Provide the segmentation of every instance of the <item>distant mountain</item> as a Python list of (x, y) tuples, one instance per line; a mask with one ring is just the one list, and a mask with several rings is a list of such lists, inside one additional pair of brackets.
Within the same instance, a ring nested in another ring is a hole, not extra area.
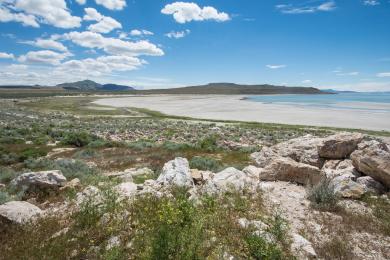
[(322, 91), (316, 88), (308, 87), (290, 87), (269, 85), (265, 84), (261, 85), (246, 85), (230, 83), (211, 83), (206, 85), (184, 87), (180, 88), (165, 89), (147, 90), (143, 90), (137, 91), (137, 93), (148, 94), (227, 94), (246, 95), (255, 94), (259, 95), (268, 94), (330, 94), (330, 93)]
[(112, 84), (105, 84), (103, 85), (90, 80), (82, 80), (84, 81), (79, 81), (71, 83), (64, 83), (56, 85), (56, 87), (62, 88), (66, 90), (87, 91), (121, 91), (134, 90), (134, 88), (127, 86)]
[(106, 84), (102, 85), (102, 90), (109, 91), (119, 91), (134, 90), (134, 88), (132, 87), (122, 85), (112, 84)]

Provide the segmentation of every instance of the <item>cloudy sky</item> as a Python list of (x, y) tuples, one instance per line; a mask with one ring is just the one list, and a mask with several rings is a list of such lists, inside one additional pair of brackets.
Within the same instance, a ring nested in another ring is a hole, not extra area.
[(37, 84), (50, 85), (89, 78), (101, 83), (115, 83), (147, 88), (161, 88), (200, 84), (211, 82), (262, 83), (295, 86), (300, 85), (327, 88), (359, 90), (363, 91), (390, 90), (390, 0), (301, 0), (212, 0), (181, 1), (153, 0), (0, 0), (0, 84)]

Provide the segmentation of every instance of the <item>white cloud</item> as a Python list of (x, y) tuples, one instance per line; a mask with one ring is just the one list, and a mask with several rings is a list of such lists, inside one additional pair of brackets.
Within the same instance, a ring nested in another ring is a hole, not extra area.
[(182, 38), (188, 35), (189, 33), (190, 35), (190, 30), (187, 29), (183, 31), (176, 31), (178, 32), (172, 31), (170, 32), (165, 34), (165, 36), (170, 37), (168, 38), (173, 38), (177, 39)]
[(99, 76), (103, 74), (107, 74), (116, 71), (128, 71), (135, 70), (147, 63), (143, 60), (135, 57), (111, 56), (102, 56), (95, 59), (90, 58), (81, 60), (70, 60), (63, 63), (55, 69), (58, 72), (63, 72), (70, 73), (78, 75), (84, 75)]
[(114, 19), (110, 17), (105, 16), (99, 13), (96, 9), (92, 8), (85, 8), (85, 14), (83, 18), (84, 20), (89, 21), (96, 21), (99, 23), (93, 24), (88, 26), (88, 30), (99, 33), (108, 33), (115, 29), (122, 28), (122, 26), (119, 22)]
[(119, 29), (123, 26), (116, 20), (112, 18), (101, 14), (93, 8), (86, 8), (84, 9), (85, 13), (83, 19), (87, 21), (97, 21), (98, 23), (88, 26), (88, 30), (99, 33), (108, 33), (115, 29)]
[(375, 76), (380, 77), (390, 77), (390, 72), (381, 72), (383, 73), (379, 73)]
[(113, 10), (122, 10), (126, 5), (126, 1), (124, 0), (95, 0), (96, 3), (100, 5), (102, 5), (108, 9)]
[(27, 14), (36, 16), (40, 17), (40, 21), (44, 23), (52, 25), (56, 27), (63, 28), (69, 28), (80, 27), (81, 18), (76, 16), (72, 16), (66, 4), (65, 0), (49, 0), (51, 1), (43, 0), (11, 0), (14, 1), (13, 8), (19, 11), (23, 11)]
[(135, 29), (131, 31), (130, 30), (130, 35), (133, 36), (139, 36), (146, 35), (144, 36), (150, 35), (154, 35), (154, 33), (147, 30), (141, 30)]
[(312, 83), (312, 80), (306, 79), (308, 80), (304, 80), (301, 82), (305, 84)]
[(180, 2), (176, 2), (171, 4), (166, 5), (161, 11), (164, 14), (169, 15), (173, 15), (173, 18), (179, 23), (184, 23), (193, 21), (197, 21), (214, 20), (220, 22), (222, 22), (230, 20), (230, 16), (226, 13), (220, 12), (216, 9), (214, 7), (208, 6), (201, 8), (196, 3)]
[(287, 65), (282, 64), (280, 65), (266, 65), (267, 68), (272, 69), (279, 69), (287, 67)]
[(314, 5), (310, 4), (300, 5), (299, 6), (290, 4), (282, 4), (276, 5), (276, 9), (277, 9), (281, 12), (287, 14), (296, 14), (313, 13), (322, 11), (323, 12), (328, 12), (333, 10), (337, 7), (334, 1), (327, 1), (320, 4)]
[(345, 72), (340, 72), (335, 75), (342, 76), (356, 76), (360, 74), (360, 73), (355, 71), (353, 72), (347, 72), (343, 73)]
[(37, 21), (36, 22), (36, 17), (32, 15), (27, 15), (23, 13), (12, 13), (6, 8), (0, 6), (0, 22), (12, 22), (10, 21), (18, 22), (22, 23), (25, 26), (39, 27), (39, 25)]
[(86, 4), (86, 0), (76, 0), (77, 3), (81, 5), (82, 5)]
[(84, 15), (83, 19), (87, 21), (100, 21), (103, 17), (96, 9), (92, 8), (85, 8), (84, 11), (85, 11), (85, 15)]
[(14, 59), (15, 58), (13, 54), (6, 53), (2, 52), (0, 52), (0, 59)]
[(66, 46), (65, 46), (61, 43), (51, 39), (40, 39), (40, 38), (34, 41), (30, 41), (22, 42), (23, 43), (29, 44), (33, 46), (45, 49), (57, 50), (63, 52), (67, 52), (68, 50)]
[(41, 51), (31, 51), (26, 54), (19, 57), (18, 61), (22, 63), (33, 63), (44, 64), (59, 65), (61, 61), (72, 55), (69, 53), (58, 53), (53, 51), (47, 50), (43, 50)]
[(102, 20), (95, 24), (88, 26), (88, 30), (92, 31), (93, 32), (104, 33), (108, 33), (115, 29), (122, 28), (122, 25), (114, 19), (110, 17), (104, 17)]
[(154, 44), (149, 42), (145, 40), (133, 42), (129, 41), (125, 41), (117, 38), (105, 37), (100, 34), (86, 31), (87, 32), (72, 32), (64, 34), (63, 38), (70, 40), (75, 43), (83, 47), (101, 49), (108, 53), (112, 55), (127, 56), (138, 56), (143, 55), (156, 56), (160, 56), (164, 55), (164, 52)]
[(378, 5), (381, 3), (377, 0), (364, 0), (363, 3), (364, 5), (373, 6)]

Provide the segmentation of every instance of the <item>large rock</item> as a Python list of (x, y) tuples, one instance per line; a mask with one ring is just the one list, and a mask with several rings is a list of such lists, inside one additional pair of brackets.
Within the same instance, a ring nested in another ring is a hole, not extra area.
[(356, 182), (364, 187), (364, 189), (366, 193), (381, 194), (385, 192), (385, 187), (380, 183), (374, 180), (372, 177), (368, 176), (365, 176), (357, 178)]
[(321, 176), (319, 168), (306, 164), (297, 162), (289, 158), (279, 157), (274, 160), (271, 164), (264, 168), (260, 175), (260, 179), (266, 181), (282, 181), (293, 182), (306, 185), (307, 184), (314, 185), (320, 181)]
[(358, 145), (363, 139), (364, 135), (357, 133), (339, 133), (328, 137), (324, 139), (323, 145), (318, 147), (318, 153), (320, 157), (331, 159), (343, 159), (348, 157), (351, 153), (357, 149)]
[(280, 157), (279, 156), (271, 147), (263, 146), (259, 152), (255, 152), (250, 155), (251, 158), (255, 163), (258, 167), (265, 167), (269, 164), (270, 164), (272, 160), (276, 157)]
[(323, 164), (324, 160), (318, 155), (318, 150), (323, 144), (323, 139), (309, 135), (301, 137), (289, 140), (290, 141), (283, 142), (271, 147), (263, 147), (260, 152), (253, 153), (251, 157), (256, 163), (257, 166), (261, 167), (265, 167), (271, 163), (276, 157), (289, 157), (295, 161), (307, 164), (321, 168)]
[(321, 138), (315, 137), (311, 135), (307, 135), (302, 137), (296, 138), (279, 144), (274, 147), (278, 153), (280, 155), (284, 157), (289, 157), (295, 161), (307, 164), (321, 168), (323, 164), (324, 160), (319, 157), (318, 152), (318, 148), (323, 145), (323, 139)]
[(83, 205), (84, 204), (89, 204), (98, 205), (102, 203), (103, 201), (103, 196), (101, 191), (97, 187), (90, 185), (91, 186), (87, 186), (83, 191), (77, 193), (76, 196), (76, 205), (79, 206)]
[(106, 173), (105, 175), (110, 178), (117, 179), (123, 182), (133, 182), (133, 179), (138, 177), (141, 176), (153, 176), (154, 172), (150, 169), (146, 167), (145, 168), (141, 168), (137, 169), (133, 168), (127, 169), (123, 171), (119, 172), (114, 172)]
[(122, 183), (114, 187), (113, 190), (118, 194), (120, 198), (130, 198), (134, 196), (137, 192), (137, 186), (135, 183), (131, 182), (124, 182), (126, 183)]
[(384, 144), (377, 141), (370, 141), (368, 142), (364, 142), (359, 146), (359, 150), (354, 151), (351, 155), (352, 162), (355, 168), (366, 175), (370, 176), (374, 179), (380, 182), (386, 186), (386, 188), (390, 188), (390, 152), (388, 147)]
[(18, 188), (23, 188), (29, 190), (33, 190), (52, 189), (56, 190), (63, 186), (66, 183), (67, 179), (62, 175), (61, 171), (57, 170), (51, 170), (53, 171), (30, 172), (22, 174), (12, 180), (11, 185), (12, 185)]
[(188, 160), (184, 158), (178, 157), (173, 160), (166, 163), (163, 168), (162, 172), (159, 177), (158, 176), (157, 182), (161, 183), (164, 185), (173, 185), (183, 187), (190, 187), (194, 186), (194, 184), (189, 166)]
[(255, 180), (259, 180), (260, 178), (261, 172), (262, 174), (263, 169), (261, 168), (256, 167), (256, 166), (251, 165), (246, 167), (243, 170), (244, 174), (245, 172), (249, 177), (254, 179)]
[(333, 178), (330, 183), (333, 187), (336, 194), (344, 198), (358, 199), (362, 197), (366, 192), (366, 190), (364, 186), (354, 181), (349, 174), (346, 174)]
[(347, 160), (340, 161), (338, 160), (334, 160), (326, 161), (321, 171), (324, 176), (328, 179), (332, 179), (336, 177), (344, 175), (348, 175), (354, 180), (362, 175), (355, 169), (355, 168), (352, 163), (352, 161), (347, 159)]
[(214, 177), (206, 182), (203, 188), (205, 193), (212, 194), (217, 194), (226, 192), (233, 191), (241, 192), (247, 189), (253, 189), (256, 183), (246, 174), (232, 167), (229, 167), (222, 171), (215, 174)]
[(0, 226), (7, 224), (22, 224), (28, 222), (28, 221), (42, 213), (42, 210), (40, 209), (36, 206), (27, 202), (23, 201), (12, 201), (6, 203), (2, 205), (0, 205)]
[(316, 259), (317, 257), (316, 253), (310, 241), (309, 241), (300, 235), (296, 233), (293, 233), (291, 237), (292, 238), (291, 249), (291, 250), (295, 256), (299, 259)]

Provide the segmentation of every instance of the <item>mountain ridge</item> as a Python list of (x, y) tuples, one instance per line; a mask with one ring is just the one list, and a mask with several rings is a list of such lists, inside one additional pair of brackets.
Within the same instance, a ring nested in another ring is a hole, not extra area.
[(0, 86), (0, 89), (16, 89), (57, 91), (63, 91), (67, 93), (74, 92), (117, 92), (133, 94), (171, 94), (206, 95), (210, 94), (221, 95), (259, 95), (282, 94), (336, 94), (331, 92), (325, 91), (312, 87), (295, 87), (279, 86), (267, 84), (260, 84), (254, 85), (244, 84), (240, 84), (225, 82), (210, 83), (203, 85), (199, 85), (182, 87), (165, 89), (148, 89), (138, 90), (133, 87), (115, 84), (100, 84), (90, 80), (79, 81), (59, 84), (55, 86), (41, 86), (37, 85), (25, 86), (10, 85), (4, 86)]

